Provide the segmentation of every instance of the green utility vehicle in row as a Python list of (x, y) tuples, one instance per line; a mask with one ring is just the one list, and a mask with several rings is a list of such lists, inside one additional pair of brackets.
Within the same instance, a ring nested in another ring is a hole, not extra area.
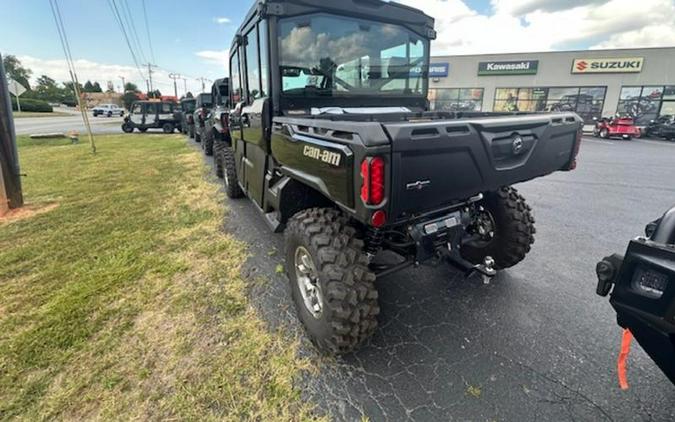
[(196, 142), (201, 142), (205, 129), (206, 119), (213, 106), (213, 96), (209, 93), (200, 93), (196, 98), (195, 110), (193, 113), (194, 129), (194, 138)]
[(194, 138), (194, 118), (193, 114), (196, 108), (196, 100), (193, 98), (185, 98), (180, 101), (180, 108), (179, 113), (181, 124), (181, 132), (184, 134), (188, 134), (190, 138)]
[[(230, 143), (229, 132), (229, 124), (228, 122), (230, 109), (229, 86), (229, 78), (223, 78), (215, 81), (211, 89), (212, 107), (206, 116), (202, 133), (202, 148), (207, 156), (214, 155), (214, 149), (220, 152), (220, 145), (226, 142)], [(222, 178), (222, 165), (220, 159), (222, 154), (218, 153), (215, 156), (218, 176)]]
[[(487, 282), (499, 271), (515, 265), (524, 259), (534, 241), (535, 230), (531, 207), (512, 185), (556, 172), (574, 170), (582, 134), (582, 121), (575, 113), (541, 114), (497, 114), (466, 112), (430, 112), (427, 99), (430, 41), (435, 38), (434, 19), (417, 10), (398, 4), (374, 0), (257, 0), (237, 32), (230, 49), (230, 99), (234, 107), (227, 122), (230, 136), (222, 150), (226, 194), (231, 198), (248, 197), (261, 212), (270, 228), (277, 232), (285, 231), (285, 265), (298, 315), (309, 336), (321, 351), (340, 354), (352, 351), (376, 331), (379, 308), (375, 280), (398, 271), (442, 258), (468, 274), (479, 273)], [(388, 264), (381, 260), (380, 251), (393, 252), (400, 260)]]

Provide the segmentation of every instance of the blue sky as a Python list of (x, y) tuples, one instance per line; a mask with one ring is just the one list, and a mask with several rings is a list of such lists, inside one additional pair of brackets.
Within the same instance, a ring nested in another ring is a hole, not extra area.
[[(675, 0), (640, 0), (640, 13), (635, 13), (635, 0), (397, 0), (403, 3), (419, 8), (435, 18), (439, 37), (432, 45), (432, 54), (466, 54), (543, 51), (573, 49), (675, 46)], [(196, 77), (205, 77), (212, 80), (224, 76), (227, 53), (234, 32), (254, 0), (145, 0), (156, 63), (160, 67), (154, 76), (156, 87), (166, 94), (174, 90), (168, 75), (172, 71), (187, 77), (188, 89), (194, 92), (202, 89)], [(120, 75), (142, 86), (145, 82), (136, 70), (128, 48), (106, 0), (58, 0), (63, 15), (80, 79), (97, 80), (104, 85), (111, 79), (116, 89), (121, 83)], [(48, 0), (0, 0), (0, 53), (16, 55), (34, 71), (36, 77), (44, 73), (59, 81), (67, 80), (68, 76)], [(146, 60), (151, 60), (142, 9), (142, 0), (114, 0), (122, 13), (125, 1), (130, 9)], [(179, 95), (183, 90), (183, 81), (179, 81)]]
[[(236, 27), (250, 6), (249, 1), (226, 1), (222, 0), (194, 1), (146, 0), (150, 30), (156, 64), (163, 69), (194, 78), (205, 77), (212, 79), (223, 76), (224, 68), (214, 59), (209, 60), (198, 56), (198, 52), (221, 52), (229, 48)], [(106, 0), (58, 0), (66, 27), (74, 58), (90, 60), (95, 63), (134, 66), (132, 57)], [(3, 17), (0, 26), (0, 53), (21, 56), (29, 56), (47, 61), (64, 59), (48, 0), (0, 0), (0, 9)], [(126, 0), (133, 17), (140, 42), (147, 60), (151, 60), (143, 16), (142, 0)], [(228, 18), (231, 23), (218, 23), (217, 18)], [(116, 0), (118, 7), (123, 7), (123, 0)], [(173, 88), (157, 85), (162, 90)], [(122, 84), (120, 79), (115, 85)], [(141, 79), (136, 71), (136, 78)]]

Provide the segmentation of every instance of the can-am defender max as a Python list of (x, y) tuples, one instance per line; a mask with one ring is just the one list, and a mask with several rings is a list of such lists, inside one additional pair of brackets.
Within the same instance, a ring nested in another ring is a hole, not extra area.
[[(230, 66), (231, 102), (235, 107), (229, 117), (231, 142), (223, 151), (226, 190), (229, 198), (248, 196), (262, 212), (273, 231), (285, 231), (286, 268), (298, 314), (313, 342), (325, 353), (349, 353), (375, 332), (379, 310), (375, 279), (441, 257), (467, 273), (479, 273), (488, 280), (499, 270), (518, 264), (530, 250), (535, 231), (531, 208), (511, 185), (555, 172), (574, 170), (581, 137), (582, 120), (573, 113), (517, 115), (508, 114), (428, 112), (427, 96), (430, 40), (435, 39), (434, 20), (418, 10), (393, 3), (370, 0), (344, 0), (336, 3), (317, 0), (258, 0), (235, 35), (231, 50)], [(388, 265), (377, 265), (376, 255), (383, 249), (397, 253), (401, 261)]]

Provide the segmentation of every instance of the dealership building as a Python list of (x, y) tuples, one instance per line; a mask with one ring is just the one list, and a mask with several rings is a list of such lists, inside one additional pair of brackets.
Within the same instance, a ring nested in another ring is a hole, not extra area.
[(594, 117), (609, 116), (619, 113), (632, 115), (641, 126), (662, 115), (675, 115), (675, 48), (646, 48), (644, 49), (588, 50), (581, 51), (433, 57), (430, 69), (430, 86), (429, 97), (432, 109), (439, 111), (575, 111), (588, 123), (592, 123)]

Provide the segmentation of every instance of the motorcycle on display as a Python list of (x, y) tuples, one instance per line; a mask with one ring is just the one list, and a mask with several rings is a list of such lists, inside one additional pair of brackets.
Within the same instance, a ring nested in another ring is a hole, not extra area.
[(633, 138), (639, 138), (641, 134), (640, 128), (636, 126), (633, 118), (629, 116), (617, 116), (610, 118), (605, 117), (598, 119), (594, 117), (595, 125), (592, 135), (605, 139), (609, 139), (614, 137), (618, 137), (626, 140), (630, 140)]

